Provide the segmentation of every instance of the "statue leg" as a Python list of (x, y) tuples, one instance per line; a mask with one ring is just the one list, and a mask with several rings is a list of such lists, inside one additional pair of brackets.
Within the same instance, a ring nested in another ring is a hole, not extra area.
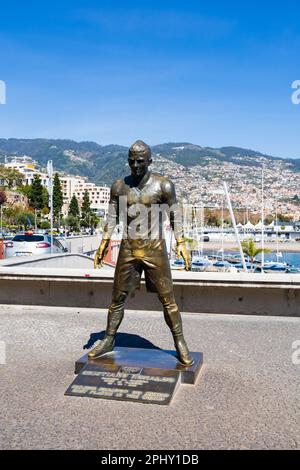
[(113, 350), (115, 343), (115, 335), (122, 321), (124, 314), (124, 307), (126, 299), (128, 295), (139, 281), (140, 280), (141, 272), (139, 265), (132, 256), (130, 250), (128, 250), (122, 241), (115, 271), (112, 299), (108, 312), (106, 332), (104, 338), (88, 355), (89, 358), (95, 358)]
[(112, 302), (109, 308), (108, 312), (106, 332), (103, 339), (88, 355), (89, 358), (96, 358), (108, 352), (112, 351), (115, 345), (115, 335), (121, 323), (124, 316), (124, 309), (125, 301), (127, 297), (128, 293), (126, 292), (119, 292), (113, 294)]
[(163, 306), (164, 312), (164, 318), (172, 333), (176, 350), (181, 363), (188, 366), (192, 365), (194, 361), (190, 355), (188, 348), (183, 335), (183, 331), (181, 315), (175, 300), (174, 294), (172, 291), (171, 293), (158, 296)]

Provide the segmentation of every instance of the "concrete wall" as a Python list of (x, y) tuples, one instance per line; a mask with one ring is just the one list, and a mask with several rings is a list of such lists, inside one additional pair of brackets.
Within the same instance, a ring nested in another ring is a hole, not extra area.
[(64, 246), (68, 248), (70, 254), (71, 253), (86, 253), (96, 251), (99, 246), (101, 240), (101, 236), (99, 235), (95, 235), (93, 236), (86, 236), (72, 237), (68, 238), (63, 241)]
[(62, 254), (36, 255), (32, 256), (20, 257), (11, 257), (0, 261), (0, 267), (2, 266), (29, 268), (50, 268), (57, 269), (55, 268), (78, 269), (93, 269), (94, 263), (93, 258), (87, 256), (82, 254), (62, 253)]
[[(183, 312), (272, 315), (293, 316), (300, 316), (300, 275), (281, 274), (215, 273), (204, 273), (178, 272), (173, 272), (174, 290), (179, 307)], [(10, 267), (0, 267), (0, 304), (65, 306), (106, 308), (110, 304), (113, 279), (113, 269), (94, 270), (86, 269), (65, 269)], [(135, 297), (127, 299), (127, 308), (143, 310), (161, 310), (161, 306), (155, 294), (146, 293), (143, 282), (141, 290), (136, 292)]]

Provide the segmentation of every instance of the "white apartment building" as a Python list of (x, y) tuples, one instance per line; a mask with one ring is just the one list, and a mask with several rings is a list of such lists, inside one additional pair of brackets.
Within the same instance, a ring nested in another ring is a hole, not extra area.
[(33, 181), (34, 175), (37, 174), (40, 176), (41, 182), (44, 187), (48, 187), (48, 178), (47, 174), (41, 173), (38, 169), (38, 163), (31, 158), (27, 156), (19, 157), (14, 156), (12, 157), (6, 157), (5, 160), (4, 167), (17, 170), (24, 175), (23, 185), (31, 185)]
[(86, 178), (74, 176), (60, 176), (64, 200), (64, 204), (62, 210), (63, 214), (67, 215), (70, 202), (73, 195), (75, 195), (79, 203), (79, 207), (82, 204), (85, 191), (89, 193), (90, 205), (92, 211), (101, 215), (105, 215), (107, 214), (110, 196), (110, 188), (106, 186), (98, 186), (93, 183), (88, 182)]
[[(90, 182), (85, 177), (66, 175), (60, 175), (59, 177), (61, 182), (64, 201), (62, 211), (63, 215), (67, 215), (70, 202), (74, 193), (81, 207), (81, 203), (82, 205), (84, 192), (88, 192), (92, 210), (96, 213), (106, 215), (108, 210), (110, 195), (110, 189), (106, 186), (98, 186)], [(28, 156), (18, 157), (12, 156), (14, 157), (6, 157), (4, 165), (7, 168), (15, 169), (24, 175), (23, 184), (28, 185), (32, 184), (35, 174), (39, 174), (42, 185), (48, 188), (49, 179), (47, 174), (43, 173), (38, 170), (38, 163)]]

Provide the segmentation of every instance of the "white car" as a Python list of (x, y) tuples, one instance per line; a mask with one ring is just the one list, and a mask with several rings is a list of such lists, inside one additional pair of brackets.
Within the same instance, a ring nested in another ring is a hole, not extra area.
[[(48, 234), (40, 234), (29, 232), (23, 234), (19, 234), (15, 235), (13, 239), (4, 243), (6, 248), (5, 253), (6, 258), (12, 257), (16, 257), (38, 255), (51, 254), (51, 236)], [(68, 251), (57, 239), (53, 237), (53, 253), (62, 253)]]

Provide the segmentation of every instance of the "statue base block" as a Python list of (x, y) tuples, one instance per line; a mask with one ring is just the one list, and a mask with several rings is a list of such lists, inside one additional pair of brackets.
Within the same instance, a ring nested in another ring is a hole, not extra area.
[(165, 405), (169, 405), (180, 383), (189, 384), (194, 384), (200, 371), (203, 362), (202, 353), (191, 353), (195, 363), (189, 367), (185, 366), (178, 362), (175, 352), (166, 350), (117, 347), (113, 351), (91, 361), (87, 354), (81, 357), (75, 364), (75, 372), (77, 376), (65, 393), (65, 395), (127, 401)]
[(142, 368), (151, 375), (156, 371), (175, 371), (180, 373), (181, 384), (195, 384), (203, 363), (203, 354), (199, 352), (191, 352), (190, 354), (194, 360), (194, 364), (191, 366), (184, 366), (178, 361), (175, 350), (147, 349), (123, 347), (115, 347), (113, 351), (104, 355), (99, 358), (92, 360), (88, 358), (88, 354), (83, 355), (75, 364), (75, 374), (78, 374), (87, 363), (93, 364), (115, 366), (121, 367), (125, 366)]

